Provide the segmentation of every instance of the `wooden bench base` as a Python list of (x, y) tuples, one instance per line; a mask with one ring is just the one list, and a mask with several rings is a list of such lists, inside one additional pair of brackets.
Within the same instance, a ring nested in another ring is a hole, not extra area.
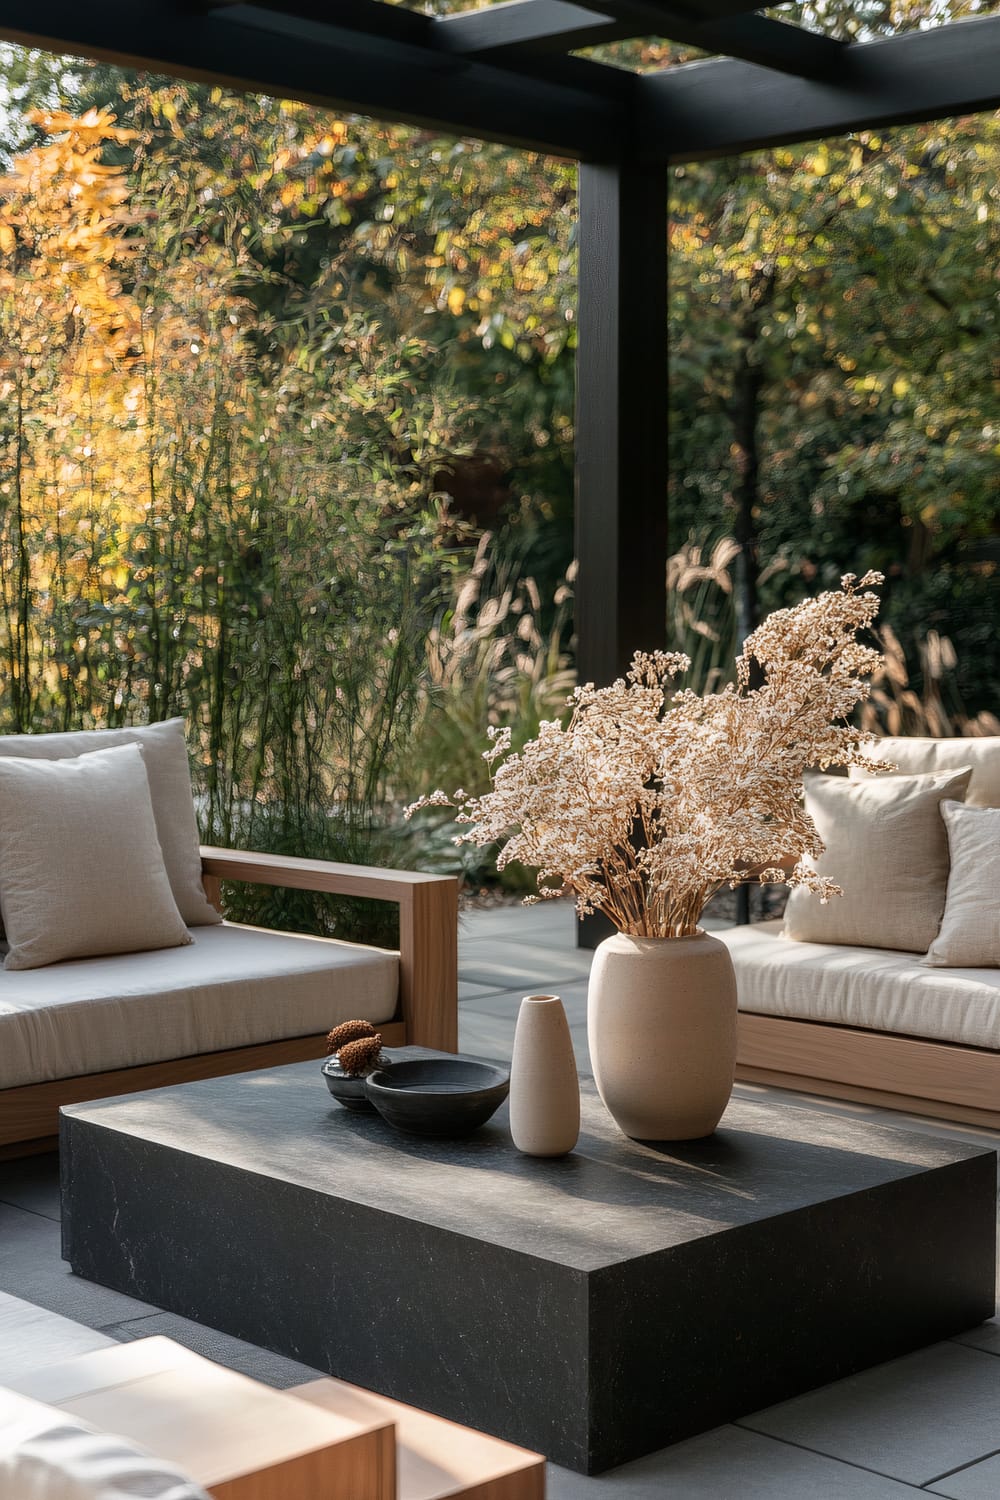
[(1000, 1130), (1000, 1052), (830, 1024), (740, 1012), (736, 1079)]
[[(144, 1065), (35, 1084), (0, 1091), (0, 1157), (31, 1154), (54, 1146), (58, 1131), (58, 1110), (65, 1105), (203, 1079), (322, 1058), (327, 1050), (325, 1033)], [(403, 1045), (407, 1039), (403, 1022), (389, 1022), (379, 1027), (387, 1047)]]

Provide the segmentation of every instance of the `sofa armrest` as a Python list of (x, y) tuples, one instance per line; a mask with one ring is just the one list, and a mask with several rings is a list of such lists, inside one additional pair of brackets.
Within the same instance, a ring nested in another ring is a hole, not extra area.
[(219, 906), (219, 881), (227, 880), (394, 901), (400, 908), (400, 1009), (408, 1043), (450, 1051), (457, 1049), (457, 878), (338, 863), (314, 859), (205, 847), (201, 849), (203, 878), (210, 901)]

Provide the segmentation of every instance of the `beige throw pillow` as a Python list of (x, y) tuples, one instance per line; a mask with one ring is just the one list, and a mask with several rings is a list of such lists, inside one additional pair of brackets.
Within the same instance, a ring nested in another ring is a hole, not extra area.
[(967, 807), (957, 801), (943, 801), (940, 808), (949, 841), (951, 865), (947, 888), (945, 908), (939, 932), (922, 962), (928, 966), (969, 968), (1000, 967), (1000, 808)]
[(871, 773), (862, 766), (850, 766), (849, 775), (852, 780), (871, 779), (873, 774), (937, 774), (967, 767), (971, 768), (971, 778), (965, 799), (967, 805), (1000, 807), (1000, 736), (964, 738), (896, 737), (881, 738), (865, 748), (865, 754), (896, 764), (897, 773)]
[(45, 760), (0, 759), (0, 899), (9, 947), (5, 969), (32, 969), (67, 959), (179, 946), (192, 941), (172, 894), (158, 839), (142, 751), (138, 745), (125, 745), (71, 759)]
[(142, 745), (158, 836), (175, 901), (185, 922), (192, 927), (219, 922), (222, 918), (206, 899), (201, 878), (200, 843), (192, 793), (183, 719), (177, 718), (137, 728), (0, 736), (0, 757), (53, 760), (73, 758), (120, 745), (137, 744)]
[(844, 888), (844, 894), (823, 905), (818, 896), (802, 888), (791, 891), (785, 913), (785, 935), (795, 940), (926, 952), (937, 933), (943, 911), (948, 875), (948, 841), (938, 808), (943, 798), (962, 799), (971, 774), (968, 768), (939, 775), (895, 776), (856, 781), (834, 776), (806, 775), (805, 804), (826, 847), (815, 868)]

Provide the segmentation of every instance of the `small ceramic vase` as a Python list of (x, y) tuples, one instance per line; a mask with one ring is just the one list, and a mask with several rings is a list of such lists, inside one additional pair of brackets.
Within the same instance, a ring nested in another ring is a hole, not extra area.
[(578, 1139), (580, 1124), (580, 1101), (578, 1077), (571, 1035), (561, 998), (554, 995), (529, 995), (522, 1000), (515, 1031), (509, 1100), (510, 1126), (515, 1147), (524, 1154), (543, 1157), (560, 1156), (572, 1151)]

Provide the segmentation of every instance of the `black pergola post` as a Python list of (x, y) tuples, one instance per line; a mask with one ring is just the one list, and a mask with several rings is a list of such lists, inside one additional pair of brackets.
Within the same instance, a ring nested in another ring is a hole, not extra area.
[[(578, 681), (607, 685), (626, 670), (634, 651), (662, 648), (665, 643), (665, 570), (667, 554), (667, 431), (668, 407), (667, 312), (667, 166), (628, 164), (580, 166), (579, 173), (579, 215), (578, 336), (576, 410), (576, 553), (579, 568), (576, 617)], [(578, 923), (578, 944), (592, 948), (614, 929), (601, 913)]]
[(579, 253), (576, 430), (576, 553), (579, 565), (576, 623), (578, 680), (605, 685), (624, 672), (635, 650), (662, 648), (665, 643), (665, 569), (667, 553), (667, 165), (629, 162), (612, 165), (582, 164), (579, 171)]

